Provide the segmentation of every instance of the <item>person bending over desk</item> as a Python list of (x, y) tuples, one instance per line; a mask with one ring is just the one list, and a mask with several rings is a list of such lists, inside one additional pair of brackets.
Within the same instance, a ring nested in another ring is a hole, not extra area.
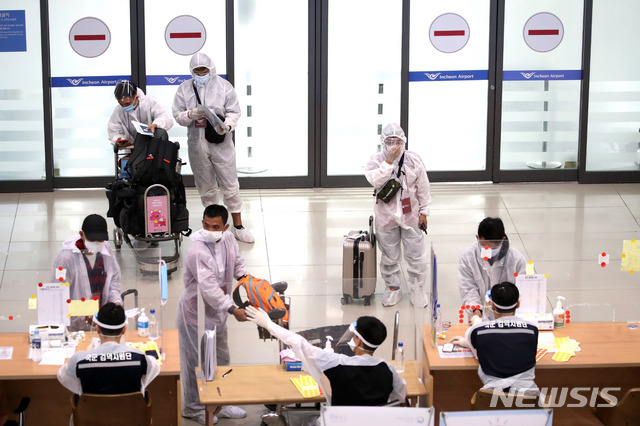
[[(460, 258), (458, 270), (459, 283), (458, 283), (462, 306), (484, 306), (486, 293), (493, 285), (507, 281), (515, 282), (514, 273), (525, 274), (526, 270), (526, 261), (523, 255), (514, 248), (510, 248), (509, 241), (506, 235), (503, 222), (500, 218), (487, 217), (480, 222), (476, 236), (477, 242), (467, 249)], [(480, 320), (483, 316), (483, 309), (474, 309), (470, 317), (477, 316)], [(484, 256), (481, 250), (487, 246), (491, 251), (490, 255)], [(486, 312), (484, 316), (490, 320), (494, 319), (491, 312)]]
[(465, 337), (457, 336), (451, 340), (455, 345), (469, 347), (479, 363), (478, 374), (483, 384), (482, 389), (507, 392), (538, 393), (538, 386), (534, 383), (538, 333), (537, 327), (516, 317), (515, 312), (520, 305), (518, 288), (514, 284), (507, 282), (503, 282), (491, 288), (491, 307), (496, 319), (491, 321), (478, 321), (467, 330)]
[(355, 353), (355, 357), (326, 351), (312, 345), (300, 335), (275, 324), (262, 309), (258, 310), (248, 305), (246, 312), (248, 319), (267, 330), (272, 335), (291, 347), (298, 358), (302, 360), (304, 370), (310, 373), (318, 384), (322, 383), (322, 373), (328, 378), (331, 385), (331, 392), (323, 389), (328, 405), (369, 406), (383, 405), (393, 401), (404, 402), (407, 392), (406, 383), (391, 364), (380, 358), (376, 358), (372, 356), (377, 347), (385, 340), (387, 333), (385, 325), (376, 317), (362, 316), (348, 328), (353, 336), (348, 344)]
[(99, 311), (93, 320), (100, 338), (101, 345), (93, 350), (76, 352), (58, 371), (57, 378), (62, 385), (74, 393), (79, 395), (83, 393), (104, 394), (120, 394), (141, 391), (144, 395), (146, 386), (160, 373), (160, 367), (153, 356), (146, 355), (139, 350), (119, 343), (126, 330), (126, 319), (123, 307), (112, 303), (107, 303)]

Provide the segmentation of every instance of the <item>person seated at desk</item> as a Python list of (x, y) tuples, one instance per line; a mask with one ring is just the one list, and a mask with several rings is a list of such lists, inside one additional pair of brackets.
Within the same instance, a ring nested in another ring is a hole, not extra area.
[(57, 378), (62, 385), (74, 393), (79, 395), (83, 393), (102, 394), (121, 394), (141, 391), (144, 395), (147, 386), (160, 372), (160, 368), (154, 357), (145, 354), (139, 350), (119, 343), (126, 330), (126, 319), (123, 307), (112, 303), (107, 303), (101, 308), (93, 320), (100, 338), (100, 347), (87, 351), (78, 351), (58, 371)]
[[(506, 281), (515, 282), (514, 273), (526, 274), (526, 261), (523, 255), (514, 248), (510, 248), (509, 240), (506, 235), (503, 222), (500, 218), (487, 217), (480, 222), (476, 236), (477, 242), (467, 249), (460, 258), (458, 269), (459, 290), (463, 306), (484, 306), (486, 293), (494, 285)], [(483, 316), (483, 309), (474, 309), (472, 316), (478, 316), (481, 320)], [(485, 261), (482, 251), (487, 245), (491, 252)], [(492, 312), (485, 312), (485, 319), (493, 320)]]
[[(238, 321), (247, 321), (245, 310), (235, 307), (230, 295), (233, 289), (233, 281), (247, 274), (245, 261), (239, 254), (239, 247), (233, 234), (229, 232), (228, 211), (224, 206), (213, 204), (205, 208), (202, 221), (203, 228), (191, 234), (192, 243), (184, 259), (184, 291), (178, 303), (177, 324), (179, 339), (181, 379), (184, 396), (184, 403), (181, 415), (205, 425), (205, 409), (199, 399), (195, 368), (198, 364), (198, 291), (204, 300), (205, 329), (210, 330), (216, 329), (216, 366), (230, 365), (230, 356), (228, 340), (227, 318), (230, 314)], [(248, 415), (242, 408), (235, 406), (223, 406), (214, 419), (214, 424), (218, 418), (243, 418)]]
[(516, 317), (515, 312), (520, 305), (518, 288), (513, 283), (503, 282), (491, 288), (491, 308), (494, 312), (496, 319), (491, 321), (478, 321), (467, 330), (464, 337), (457, 336), (451, 340), (455, 345), (469, 347), (479, 363), (478, 374), (483, 384), (482, 389), (495, 391), (512, 392), (538, 393), (538, 388), (534, 381), (538, 335), (537, 327)]
[(291, 347), (298, 358), (302, 360), (304, 370), (310, 373), (319, 385), (323, 374), (328, 378), (331, 385), (331, 392), (323, 388), (328, 405), (359, 406), (379, 406), (394, 401), (404, 402), (407, 392), (406, 383), (391, 364), (380, 358), (372, 357), (375, 350), (386, 338), (387, 333), (385, 325), (378, 318), (367, 316), (360, 317), (349, 328), (353, 336), (349, 342), (349, 346), (355, 353), (355, 357), (326, 351), (311, 344), (298, 334), (273, 323), (265, 311), (249, 306), (245, 310), (249, 320), (264, 328), (272, 335)]
[(127, 80), (118, 82), (114, 91), (114, 95), (119, 105), (114, 110), (108, 123), (108, 135), (110, 142), (120, 148), (130, 147), (133, 144), (138, 133), (132, 121), (136, 121), (148, 125), (147, 129), (154, 133), (156, 128), (159, 127), (167, 131), (172, 128), (174, 121), (170, 114), (163, 108), (158, 100), (152, 96), (147, 95), (133, 83)]
[[(79, 235), (68, 237), (63, 243), (62, 248), (53, 263), (52, 267), (51, 282), (56, 282), (56, 271), (61, 267), (66, 270), (66, 279), (70, 284), (70, 300), (90, 300), (96, 296), (100, 307), (109, 302), (122, 304), (121, 292), (121, 273), (119, 265), (108, 242), (109, 238), (106, 221), (101, 215), (91, 214), (84, 219)], [(90, 317), (73, 316), (69, 329), (74, 331), (91, 329)]]

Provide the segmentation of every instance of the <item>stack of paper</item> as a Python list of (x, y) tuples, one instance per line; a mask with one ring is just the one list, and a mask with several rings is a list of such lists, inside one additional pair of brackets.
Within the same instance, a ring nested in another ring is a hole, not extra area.
[(291, 378), (291, 380), (303, 396), (303, 397), (308, 398), (319, 396), (323, 393), (321, 389), (316, 382), (311, 376), (307, 375), (302, 375), (297, 378)]
[(145, 342), (127, 342), (126, 344), (129, 346), (139, 350), (146, 354), (150, 351), (154, 351), (156, 354), (157, 362), (160, 366), (162, 363), (162, 358), (160, 354), (156, 341), (147, 341)]

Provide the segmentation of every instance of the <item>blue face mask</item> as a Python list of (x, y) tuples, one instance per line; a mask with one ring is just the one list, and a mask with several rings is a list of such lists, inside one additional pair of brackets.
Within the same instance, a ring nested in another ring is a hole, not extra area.
[(205, 76), (194, 75), (194, 79), (200, 84), (205, 84), (208, 80), (210, 76), (209, 74), (203, 75)]
[(122, 107), (123, 111), (126, 112), (130, 112), (134, 110), (135, 108), (135, 104), (133, 103), (126, 107)]

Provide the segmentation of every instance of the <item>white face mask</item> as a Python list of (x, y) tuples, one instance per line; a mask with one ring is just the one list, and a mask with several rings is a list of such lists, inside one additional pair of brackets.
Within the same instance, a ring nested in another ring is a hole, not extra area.
[(91, 241), (85, 240), (84, 244), (87, 250), (88, 251), (93, 254), (96, 254), (101, 251), (104, 245), (104, 242), (95, 241)]
[(501, 249), (501, 246), (500, 246), (495, 249), (493, 249), (491, 250), (491, 254), (492, 258), (496, 258), (499, 254)]
[(351, 340), (347, 343), (350, 349), (355, 353), (356, 345), (353, 338), (351, 338)]
[(219, 242), (222, 238), (223, 234), (224, 231), (209, 231), (204, 229), (203, 228), (201, 232), (205, 242), (210, 243), (215, 243)]

